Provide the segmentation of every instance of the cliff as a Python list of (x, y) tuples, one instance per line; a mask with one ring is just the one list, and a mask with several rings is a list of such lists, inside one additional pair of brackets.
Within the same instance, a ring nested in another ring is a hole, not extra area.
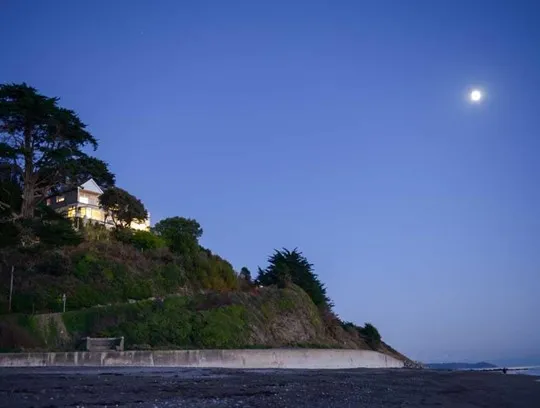
[(124, 336), (126, 349), (254, 348), (276, 348), (291, 347), (373, 349), (406, 361), (404, 356), (383, 343), (376, 347), (368, 345), (368, 341), (355, 331), (344, 329), (338, 319), (330, 313), (322, 313), (301, 288), (294, 286), (283, 289), (272, 287), (256, 289), (248, 292), (237, 291), (224, 293), (210, 292), (191, 295), (175, 295), (160, 299), (153, 299), (60, 313), (29, 315), (6, 315), (0, 318), (0, 349), (4, 351), (25, 350), (38, 350), (57, 351), (78, 349), (81, 339), (87, 336), (94, 337)]

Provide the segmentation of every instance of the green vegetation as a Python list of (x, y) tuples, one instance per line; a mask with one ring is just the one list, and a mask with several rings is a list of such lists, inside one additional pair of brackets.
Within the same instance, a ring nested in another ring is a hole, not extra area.
[[(134, 232), (130, 237), (130, 242), (124, 243), (114, 239), (115, 233), (110, 233), (109, 239), (102, 241), (86, 241), (79, 245), (47, 250), (37, 248), (33, 251), (17, 252), (0, 251), (0, 255), (7, 257), (15, 264), (15, 273), (12, 311), (25, 313), (38, 312), (53, 312), (62, 310), (57, 298), (65, 293), (67, 297), (67, 309), (72, 310), (99, 305), (126, 302), (130, 299), (136, 300), (194, 290), (235, 290), (238, 285), (238, 279), (231, 264), (202, 247), (189, 262), (178, 254), (171, 253), (162, 243), (158, 237), (149, 237), (150, 232)], [(5, 288), (9, 287), (10, 274), (4, 262), (0, 276), (0, 285)], [(8, 292), (3, 290), (0, 294), (0, 311), (7, 312)]]
[(202, 236), (203, 231), (200, 225), (196, 220), (179, 217), (169, 217), (171, 218), (166, 218), (157, 223), (153, 229), (153, 232), (163, 239), (171, 250), (176, 253), (194, 255), (192, 254), (198, 250), (198, 239)]
[[(16, 312), (29, 313), (33, 311), (52, 312), (62, 310), (57, 298), (65, 293), (67, 297), (67, 309), (71, 310), (114, 303), (126, 302), (130, 299), (137, 300), (179, 292), (184, 290), (205, 289), (228, 290), (236, 288), (237, 278), (230, 264), (207, 251), (201, 250), (196, 265), (189, 270), (184, 269), (182, 260), (179, 256), (172, 254), (165, 248), (150, 249), (142, 252), (131, 245), (112, 240), (108, 242), (88, 242), (75, 247), (70, 247), (44, 252), (39, 251), (33, 255), (25, 254), (23, 265), (31, 266), (22, 273), (16, 273), (15, 277), (12, 310)], [(0, 305), (3, 311), (7, 312), (7, 292), (0, 293)], [(3, 287), (9, 287), (9, 274), (3, 273), (0, 281)], [(17, 265), (16, 271), (23, 268)]]
[(259, 269), (259, 275), (257, 279), (257, 283), (263, 285), (277, 285), (280, 287), (286, 287), (292, 283), (296, 284), (306, 291), (314, 303), (318, 306), (331, 308), (332, 304), (326, 293), (326, 289), (313, 270), (313, 266), (296, 248), (292, 251), (285, 249), (280, 251), (276, 250), (268, 259), (269, 266), (264, 270)]
[(366, 323), (363, 329), (360, 330), (360, 333), (364, 335), (367, 339), (369, 344), (372, 348), (376, 349), (380, 346), (381, 342), (381, 336), (377, 328), (370, 323)]
[(243, 279), (243, 280), (249, 284), (253, 283), (252, 282), (252, 278), (250, 270), (246, 267), (242, 267), (239, 274), (239, 278)]
[[(8, 316), (0, 321), (0, 326), (4, 320), (11, 320), (10, 330), (23, 339), (31, 337), (39, 341), (39, 345), (25, 343), (20, 339), (17, 346), (51, 349), (62, 347), (73, 350), (85, 336), (124, 336), (127, 349), (174, 348), (199, 348), (278, 347), (303, 344), (312, 344), (318, 347), (338, 347), (336, 341), (326, 336), (321, 321), (315, 326), (309, 323), (291, 327), (290, 321), (304, 320), (311, 315), (317, 319), (317, 310), (306, 294), (300, 289), (294, 286), (284, 290), (268, 288), (256, 293), (236, 292), (170, 296), (165, 298), (77, 310), (64, 313), (61, 321), (51, 318), (59, 315), (22, 315), (15, 321)], [(13, 344), (8, 344), (4, 338), (4, 348), (14, 348)], [(69, 342), (61, 337), (61, 332), (66, 332)], [(9, 331), (5, 330), (0, 336), (0, 341)]]
[[(0, 288), (10, 288), (11, 268), (15, 268), (11, 309), (8, 289), (0, 291), (0, 350), (39, 349), (73, 349), (84, 336), (124, 336), (127, 348), (195, 348), (278, 347), (290, 346), (370, 348), (396, 354), (394, 350), (384, 344), (377, 329), (368, 323), (363, 327), (341, 322), (332, 311), (333, 305), (313, 266), (299, 250), (278, 249), (269, 257), (267, 269), (260, 269), (255, 282), (247, 266), (237, 273), (229, 262), (198, 244), (204, 230), (197, 220), (176, 216), (160, 220), (151, 231), (136, 231), (129, 228), (133, 222), (147, 220), (148, 213), (141, 201), (129, 192), (114, 186), (114, 177), (105, 163), (84, 153), (87, 146), (97, 148), (97, 142), (74, 112), (58, 106), (58, 98), (45, 97), (25, 84), (0, 84)], [(66, 192), (93, 177), (105, 190), (99, 199), (101, 207), (114, 224), (114, 229), (66, 218), (43, 203), (46, 198), (59, 192)], [(59, 314), (63, 307), (63, 294), (66, 298), (67, 313)]]
[[(365, 340), (369, 347), (375, 350), (379, 350), (382, 344), (383, 344), (381, 336), (377, 328), (373, 324), (369, 323), (365, 323), (364, 327), (358, 326), (353, 323), (349, 322), (342, 322), (342, 327), (350, 333), (358, 333), (359, 336)], [(389, 350), (398, 353), (390, 347), (386, 345)]]
[[(28, 219), (19, 218), (13, 219), (0, 217), (0, 249), (5, 248), (4, 253), (15, 250), (32, 251), (45, 251), (53, 247), (60, 247), (68, 245), (76, 245), (82, 242), (81, 234), (74, 230), (71, 222), (59, 214), (44, 205), (40, 204), (36, 209), (34, 218)], [(0, 202), (2, 199), (2, 192), (0, 189)]]
[(132, 222), (144, 222), (148, 217), (148, 213), (143, 204), (139, 199), (121, 188), (115, 187), (111, 187), (101, 194), (99, 198), (100, 206), (104, 209), (106, 214), (110, 217), (117, 228), (125, 228), (130, 226)]
[(131, 245), (136, 248), (142, 251), (147, 250), (157, 249), (166, 247), (166, 243), (163, 239), (149, 231), (137, 230), (132, 230), (128, 228), (123, 228), (115, 231), (115, 238), (119, 241)]
[(88, 155), (84, 151), (85, 147), (98, 148), (97, 140), (86, 130), (86, 126), (73, 111), (58, 106), (58, 98), (42, 96), (36, 89), (24, 84), (0, 84), (0, 162), (11, 164), (22, 191), (22, 200), (19, 208), (10, 207), (9, 202), (2, 201), (2, 207), (9, 207), (10, 212), (26, 219), (32, 219), (38, 206), (51, 191), (79, 185), (91, 176), (102, 185), (114, 184), (114, 176), (109, 172), (106, 163)]
[[(60, 311), (62, 306), (58, 299), (66, 293), (68, 311), (195, 290), (235, 290), (238, 286), (237, 275), (230, 263), (197, 244), (203, 230), (197, 221), (180, 217), (167, 218), (158, 223), (154, 231), (134, 231), (127, 227), (134, 221), (144, 221), (148, 214), (140, 200), (128, 192), (114, 186), (114, 177), (109, 171), (106, 164), (83, 153), (86, 146), (97, 147), (96, 139), (90, 134), (75, 113), (58, 106), (58, 98), (45, 97), (27, 85), (0, 85), (0, 227), (0, 285), (9, 288), (11, 267), (15, 268), (11, 311), (27, 313)], [(88, 224), (77, 218), (74, 223), (44, 204), (45, 197), (63, 191), (68, 191), (91, 177), (106, 189), (100, 197), (101, 206), (117, 227), (111, 231), (100, 225)], [(0, 291), (0, 313), (9, 312), (9, 291)]]

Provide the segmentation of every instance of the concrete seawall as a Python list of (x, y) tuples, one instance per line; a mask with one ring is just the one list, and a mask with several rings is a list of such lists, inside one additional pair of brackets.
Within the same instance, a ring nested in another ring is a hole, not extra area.
[(219, 368), (258, 368), (324, 369), (363, 368), (402, 368), (404, 365), (402, 361), (387, 355), (373, 351), (359, 350), (319, 349), (281, 349), (245, 350), (185, 350), (163, 351), (126, 351), (122, 352), (110, 351), (102, 352), (10, 353), (0, 354), (0, 367), (33, 367), (56, 366), (96, 366), (101, 367), (128, 366), (151, 367), (196, 367)]

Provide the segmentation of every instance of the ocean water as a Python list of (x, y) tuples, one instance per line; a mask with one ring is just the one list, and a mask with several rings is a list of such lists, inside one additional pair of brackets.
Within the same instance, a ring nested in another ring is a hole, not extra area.
[(535, 369), (527, 370), (522, 372), (523, 374), (536, 376), (540, 377), (540, 367), (539, 369)]
[(540, 377), (540, 368), (536, 368), (532, 369), (515, 371), (509, 371), (508, 374), (515, 375), (515, 374), (520, 375), (527, 375), (536, 376)]

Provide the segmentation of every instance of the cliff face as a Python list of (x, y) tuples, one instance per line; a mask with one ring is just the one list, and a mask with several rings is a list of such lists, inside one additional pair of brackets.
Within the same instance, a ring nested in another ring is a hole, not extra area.
[[(0, 318), (0, 350), (75, 350), (85, 336), (95, 337), (124, 336), (126, 349), (239, 348), (300, 347), (372, 349), (357, 332), (343, 329), (338, 319), (330, 313), (321, 312), (302, 289), (294, 286), (284, 289), (269, 287), (246, 292), (208, 293), (185, 296), (171, 296), (164, 299), (157, 299), (86, 309), (59, 314), (23, 315), (11, 315)], [(407, 359), (383, 343), (376, 349), (400, 359)]]

